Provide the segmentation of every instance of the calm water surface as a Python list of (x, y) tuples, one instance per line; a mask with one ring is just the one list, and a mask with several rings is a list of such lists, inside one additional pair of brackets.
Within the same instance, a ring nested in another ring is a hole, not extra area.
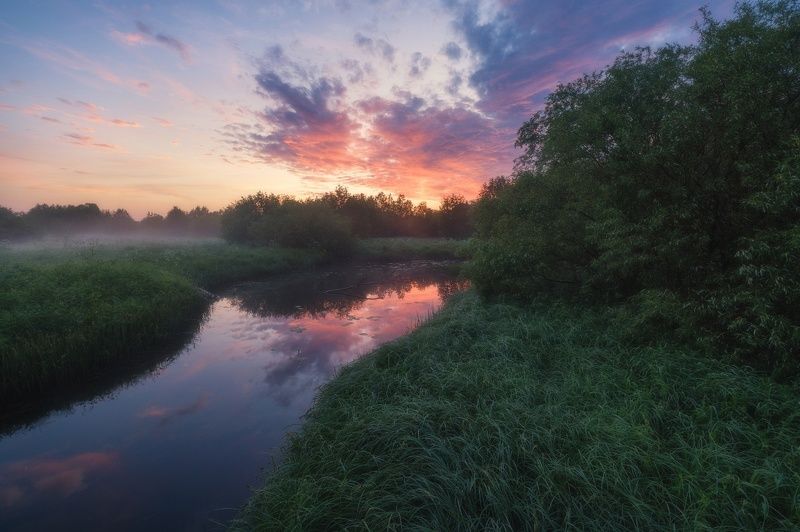
[(0, 530), (213, 530), (221, 528), (235, 513), (277, 459), (286, 431), (295, 430), (312, 401), (317, 387), (327, 381), (340, 366), (405, 333), (440, 306), (444, 298), (464, 287), (443, 264), (407, 263), (354, 268), (286, 276), (264, 282), (239, 285), (226, 292), (211, 306), (208, 317), (190, 344), (156, 368), (131, 377), (131, 383), (103, 396), (47, 415), (31, 427), (0, 436)]

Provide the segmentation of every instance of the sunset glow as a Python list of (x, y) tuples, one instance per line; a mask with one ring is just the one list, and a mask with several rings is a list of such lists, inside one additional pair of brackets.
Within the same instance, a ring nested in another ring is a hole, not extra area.
[[(221, 0), (198, 2), (85, 2), (9, 3), (0, 16), (0, 205), (23, 211), (38, 203), (97, 203), (103, 208), (125, 207), (137, 219), (149, 211), (164, 212), (174, 204), (187, 209), (199, 204), (215, 210), (257, 190), (307, 197), (345, 184), (351, 191), (404, 193), (413, 200), (435, 204), (448, 192), (474, 197), (486, 179), (512, 171), (515, 132), (557, 84), (605, 66), (624, 48), (694, 40), (689, 28), (698, 15), (697, 0), (629, 2), (542, 2), (503, 0), (382, 1), (328, 0), (257, 2)], [(719, 17), (731, 12), (730, 1), (706, 2)]]

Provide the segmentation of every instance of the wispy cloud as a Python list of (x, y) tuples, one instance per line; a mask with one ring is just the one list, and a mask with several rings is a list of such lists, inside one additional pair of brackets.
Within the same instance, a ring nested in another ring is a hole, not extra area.
[(462, 48), (456, 43), (451, 41), (446, 44), (442, 47), (441, 53), (446, 56), (451, 60), (456, 61), (460, 60), (463, 54)]
[(43, 39), (29, 39), (10, 34), (5, 36), (0, 36), (0, 41), (19, 48), (40, 59), (48, 62), (60, 68), (79, 73), (87, 74), (94, 78), (114, 85), (127, 87), (141, 93), (149, 91), (149, 85), (142, 80), (127, 78), (118, 74), (101, 63), (89, 57), (85, 54), (70, 47), (51, 41)]
[(152, 27), (140, 21), (135, 21), (137, 32), (127, 32), (113, 31), (112, 36), (119, 41), (127, 45), (134, 46), (145, 44), (159, 44), (179, 54), (182, 60), (187, 63), (191, 63), (192, 57), (190, 47), (182, 41), (170, 35), (153, 30)]
[(574, 4), (517, 2), (505, 2), (493, 16), (487, 18), (479, 3), (471, 0), (448, 0), (445, 4), (454, 14), (454, 27), (466, 42), (468, 48), (479, 62), (469, 77), (469, 82), (480, 94), (479, 108), (511, 125), (518, 125), (542, 104), (544, 97), (560, 82), (568, 81), (584, 73), (599, 69), (611, 62), (624, 43), (628, 45), (662, 44), (653, 39), (656, 32), (663, 36), (670, 35), (666, 29), (674, 26), (689, 27), (697, 12), (698, 5), (692, 0), (679, 0), (672, 2), (628, 2), (624, 0), (610, 0), (604, 4), (602, 23), (597, 23), (598, 4), (591, 2)]
[(141, 128), (141, 124), (136, 121), (117, 118), (106, 118), (104, 115), (104, 109), (100, 106), (96, 104), (87, 102), (80, 100), (72, 100), (62, 97), (56, 99), (61, 103), (74, 109), (79, 113), (75, 116), (91, 122), (100, 123), (116, 127), (127, 128)]
[(66, 133), (61, 137), (68, 143), (84, 147), (92, 148), (96, 148), (113, 151), (118, 151), (120, 147), (109, 143), (98, 142), (95, 138), (89, 135), (78, 133)]
[(138, 122), (134, 121), (130, 121), (116, 118), (109, 121), (109, 123), (118, 127), (129, 128), (139, 128), (142, 126)]
[(421, 77), (424, 73), (431, 65), (431, 59), (425, 56), (419, 52), (414, 52), (411, 57), (411, 66), (409, 71), (409, 75), (413, 78), (417, 78)]

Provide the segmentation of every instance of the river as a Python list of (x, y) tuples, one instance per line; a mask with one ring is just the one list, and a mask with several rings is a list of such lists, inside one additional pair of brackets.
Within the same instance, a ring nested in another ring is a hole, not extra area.
[(0, 530), (219, 530), (231, 519), (279, 458), (287, 432), (297, 430), (319, 387), (332, 377), (337, 369), (410, 330), (438, 309), (448, 296), (466, 286), (454, 276), (452, 263), (413, 262), (393, 264), (367, 265), (280, 276), (265, 281), (240, 284), (220, 293), (189, 343), (92, 398), (57, 406), (25, 427), (5, 430), (0, 438)]

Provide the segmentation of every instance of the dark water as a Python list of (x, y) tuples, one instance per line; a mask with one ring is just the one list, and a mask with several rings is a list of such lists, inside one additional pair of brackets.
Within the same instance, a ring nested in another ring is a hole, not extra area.
[(191, 342), (176, 355), (112, 393), (43, 418), (30, 428), (10, 433), (0, 439), (0, 530), (215, 530), (231, 518), (279, 456), (285, 432), (298, 429), (298, 421), (311, 404), (317, 387), (329, 379), (336, 369), (409, 330), (440, 306), (444, 298), (464, 287), (443, 264), (409, 263), (355, 268), (281, 277), (267, 282), (242, 284), (226, 292), (212, 305), (207, 319)]

